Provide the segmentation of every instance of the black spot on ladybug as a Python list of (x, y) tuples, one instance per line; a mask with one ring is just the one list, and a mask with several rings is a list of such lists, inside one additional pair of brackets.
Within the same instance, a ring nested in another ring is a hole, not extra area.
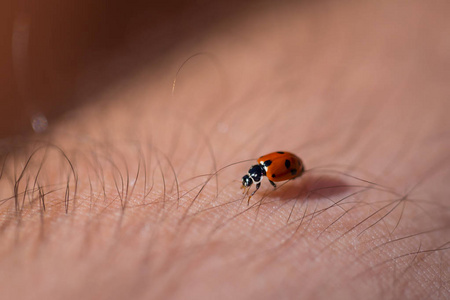
[(274, 174), (272, 174), (271, 177), (274, 178), (277, 176)]
[(264, 161), (264, 166), (267, 167), (271, 165), (272, 163), (272, 161), (271, 160), (268, 160)]
[(297, 169), (292, 169), (291, 172), (292, 175), (295, 175), (297, 173)]
[(288, 170), (290, 168), (291, 164), (290, 160), (286, 159), (285, 162), (285, 166)]
[(276, 153), (280, 154), (284, 154), (286, 152), (279, 151)]

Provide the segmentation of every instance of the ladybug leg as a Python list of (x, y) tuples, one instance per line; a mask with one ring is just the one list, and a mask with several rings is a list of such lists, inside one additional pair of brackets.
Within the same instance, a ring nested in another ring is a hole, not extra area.
[(250, 196), (249, 195), (248, 202), (248, 206), (251, 198), (256, 192), (260, 187), (261, 185), (261, 183), (257, 183), (256, 186), (255, 192), (254, 190)]
[(276, 189), (276, 185), (273, 181), (269, 180), (270, 184), (275, 188), (273, 189)]
[(256, 186), (255, 192), (254, 190), (253, 193), (250, 195), (253, 196), (260, 187), (261, 185), (261, 183), (257, 183)]

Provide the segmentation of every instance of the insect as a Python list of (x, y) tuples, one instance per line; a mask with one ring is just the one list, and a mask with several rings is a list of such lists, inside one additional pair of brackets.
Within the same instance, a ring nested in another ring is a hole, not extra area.
[(251, 198), (261, 186), (261, 181), (263, 176), (266, 176), (273, 187), (276, 188), (275, 182), (283, 181), (293, 179), (302, 175), (304, 171), (304, 166), (302, 160), (294, 154), (289, 152), (279, 151), (280, 152), (275, 152), (262, 156), (257, 160), (258, 164), (252, 166), (246, 175), (242, 177), (242, 188), (249, 188), (252, 184), (256, 184), (256, 190), (249, 196), (248, 201), (249, 202)]

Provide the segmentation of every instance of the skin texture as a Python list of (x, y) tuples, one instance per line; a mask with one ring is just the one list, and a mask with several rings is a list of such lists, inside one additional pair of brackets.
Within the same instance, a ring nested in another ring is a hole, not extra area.
[[(252, 13), (217, 25), (194, 46), (187, 42), (165, 57), (160, 68), (145, 67), (126, 81), (108, 88), (91, 103), (65, 115), (44, 134), (5, 141), (2, 148), (1, 206), (0, 291), (8, 299), (52, 298), (57, 299), (171, 299), (276, 299), (285, 298), (318, 299), (445, 299), (449, 297), (450, 225), (449, 189), (450, 169), (449, 66), (450, 40), (447, 2), (362, 3), (349, 1), (292, 4), (255, 9)], [(260, 190), (252, 197), (249, 207), (240, 187), (242, 178), (258, 156), (281, 150), (288, 150), (302, 158), (307, 170), (303, 176), (273, 189), (265, 177)]]

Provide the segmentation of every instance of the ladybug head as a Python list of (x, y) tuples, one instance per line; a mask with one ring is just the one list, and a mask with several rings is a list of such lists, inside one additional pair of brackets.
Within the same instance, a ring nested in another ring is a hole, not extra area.
[(253, 181), (251, 177), (248, 174), (242, 177), (242, 183), (243, 187), (248, 187), (252, 185), (253, 183)]
[(266, 175), (266, 173), (264, 169), (261, 165), (253, 165), (249, 170), (247, 175), (243, 176), (242, 181), (243, 187), (248, 187), (252, 185), (254, 183), (258, 184), (261, 180), (261, 177)]

